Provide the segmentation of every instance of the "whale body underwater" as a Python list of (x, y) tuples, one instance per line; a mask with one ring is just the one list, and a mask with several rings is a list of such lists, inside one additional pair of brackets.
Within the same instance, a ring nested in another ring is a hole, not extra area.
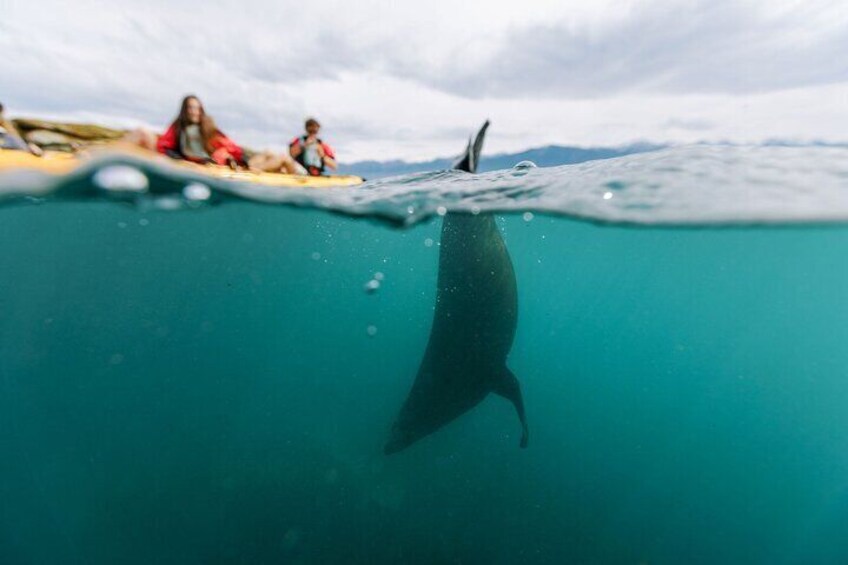
[[(390, 454), (398, 452), (436, 431), (473, 408), (492, 392), (513, 402), (521, 424), (521, 448), (528, 446), (528, 431), (520, 384), (506, 363), (516, 333), (518, 306), (515, 273), (508, 251), (492, 214), (471, 214), (449, 213), (444, 216), (441, 237), (435, 312), (427, 347), (413, 385), (394, 422), (383, 452)], [(489, 122), (486, 122), (454, 168), (471, 173), (475, 172)]]

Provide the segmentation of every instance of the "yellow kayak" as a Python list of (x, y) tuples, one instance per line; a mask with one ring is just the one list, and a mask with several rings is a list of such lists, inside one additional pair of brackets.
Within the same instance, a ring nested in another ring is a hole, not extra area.
[[(172, 159), (140, 149), (122, 146), (118, 148), (110, 148), (93, 152), (91, 157), (108, 156), (150, 160), (165, 168), (173, 168), (180, 171), (187, 171), (216, 179), (237, 181), (243, 183), (250, 183), (274, 187), (309, 188), (324, 188), (360, 185), (365, 181), (360, 177), (351, 175), (315, 176), (255, 172), (249, 171), (234, 171), (227, 167), (215, 165), (204, 165)], [(0, 174), (14, 170), (32, 170), (53, 175), (63, 175), (71, 173), (86, 162), (88, 158), (81, 158), (69, 153), (55, 152), (47, 152), (41, 158), (23, 151), (11, 150), (0, 150)]]

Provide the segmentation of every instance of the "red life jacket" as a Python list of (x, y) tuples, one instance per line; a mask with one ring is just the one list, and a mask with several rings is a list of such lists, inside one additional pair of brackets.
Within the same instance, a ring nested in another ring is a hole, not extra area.
[(315, 176), (322, 176), (326, 168), (324, 161), (325, 158), (335, 159), (335, 153), (331, 147), (319, 138), (316, 142), (323, 148), (326, 157), (320, 159), (320, 166), (313, 164), (307, 164), (305, 158), (305, 142), (308, 136), (305, 135), (292, 139), (289, 145), (290, 149), (299, 145), (304, 148), (295, 159), (301, 165), (305, 168), (310, 175)]
[[(244, 156), (243, 149), (220, 131), (218, 130), (210, 141), (211, 150), (210, 156), (214, 162), (220, 165), (227, 165), (227, 155), (231, 156), (240, 163), (244, 163)], [(186, 160), (198, 162), (198, 160), (189, 157), (184, 154), (181, 147), (180, 137), (178, 133), (176, 124), (172, 124), (166, 131), (157, 141), (157, 148), (158, 152), (169, 156)]]

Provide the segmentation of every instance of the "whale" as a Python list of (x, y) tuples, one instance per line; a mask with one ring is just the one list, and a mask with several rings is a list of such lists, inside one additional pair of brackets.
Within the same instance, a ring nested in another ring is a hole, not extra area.
[[(520, 383), (506, 364), (515, 337), (518, 313), (517, 287), (513, 264), (493, 215), (449, 212), (444, 217), (441, 234), (435, 309), (429, 340), (412, 387), (391, 427), (383, 453), (393, 454), (403, 450), (470, 411), (492, 393), (507, 399), (514, 405), (521, 427), (520, 447), (527, 447), (529, 435)], [(453, 168), (475, 174), (489, 122), (487, 120)]]

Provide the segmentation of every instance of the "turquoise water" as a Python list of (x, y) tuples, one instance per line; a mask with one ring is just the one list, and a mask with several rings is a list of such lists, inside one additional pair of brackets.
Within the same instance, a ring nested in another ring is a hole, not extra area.
[[(675, 227), (608, 223), (621, 220), (620, 213), (650, 214), (646, 207), (619, 206), (605, 224), (543, 214), (545, 207), (482, 199), (464, 184), (464, 199), (428, 201), (417, 182), (438, 183), (451, 176), (410, 180), (413, 190), (379, 206), (365, 192), (342, 204), (323, 200), (301, 209), (231, 198), (212, 206), (169, 211), (88, 197), (87, 183), (73, 189), (71, 198), (0, 208), (0, 563), (843, 563), (848, 561), (848, 226), (833, 221), (841, 209), (804, 216), (755, 215), (774, 207), (747, 198), (747, 211), (768, 225), (733, 224), (734, 218), (711, 218), (725, 227), (681, 227), (681, 217), (657, 211), (658, 221)], [(515, 210), (497, 217), (515, 267), (519, 293), (518, 333), (508, 363), (522, 384), (530, 424), (530, 447), (521, 451), (513, 406), (497, 396), (407, 450), (390, 458), (381, 454), (392, 420), (410, 387), (428, 339), (436, 288), (441, 204), (480, 206), (480, 201)], [(577, 176), (573, 169), (530, 171), (483, 178), (498, 187), (510, 174), (529, 199), (544, 175)], [(330, 213), (321, 207), (379, 207), (371, 219)], [(626, 186), (600, 184), (598, 201), (621, 202)], [(377, 292), (366, 292), (363, 286), (378, 272), (385, 276)], [(410, 203), (416, 223), (397, 228)], [(568, 186), (549, 184), (571, 199)]]

